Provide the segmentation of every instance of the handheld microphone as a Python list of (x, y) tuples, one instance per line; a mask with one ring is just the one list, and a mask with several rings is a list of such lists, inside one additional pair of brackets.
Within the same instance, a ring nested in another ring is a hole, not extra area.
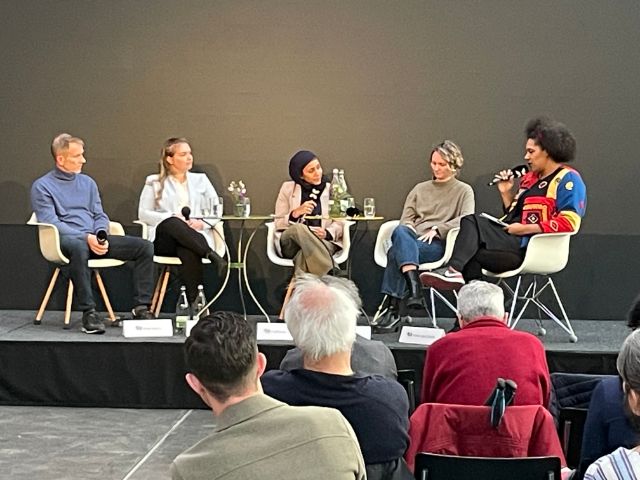
[(96, 237), (98, 244), (103, 245), (106, 243), (108, 238), (107, 233), (105, 230), (100, 230), (96, 233)]
[[(519, 178), (528, 173), (529, 169), (528, 165), (522, 164), (523, 165), (518, 165), (506, 170), (509, 174), (509, 178), (513, 177), (514, 178)], [(499, 177), (499, 172), (494, 175), (495, 178), (486, 185), (492, 186), (502, 181)]]
[(189, 222), (191, 210), (190, 209), (188, 206), (186, 206), (181, 209), (181, 213), (185, 220)]

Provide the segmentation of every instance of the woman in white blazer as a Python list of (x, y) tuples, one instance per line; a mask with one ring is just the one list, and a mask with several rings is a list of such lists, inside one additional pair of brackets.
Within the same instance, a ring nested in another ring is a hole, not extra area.
[(203, 215), (203, 210), (209, 206), (218, 203), (218, 195), (205, 173), (192, 173), (193, 157), (188, 140), (184, 138), (168, 138), (161, 149), (160, 173), (148, 176), (140, 196), (138, 214), (140, 219), (148, 225), (148, 239), (154, 243), (155, 255), (176, 256), (183, 262), (178, 272), (185, 286), (188, 300), (191, 304), (196, 300), (198, 284), (202, 284), (203, 271), (201, 259), (206, 258), (219, 265), (225, 261), (214, 252), (215, 243), (211, 226), (198, 219), (191, 218), (187, 219), (183, 216), (183, 208), (188, 207), (190, 215), (196, 217)]
[[(328, 180), (323, 174), (321, 165), (315, 154), (309, 151), (299, 151), (289, 161), (289, 173), (292, 180), (282, 184), (275, 206), (276, 249), (283, 257), (293, 259), (295, 268), (295, 274), (310, 273), (320, 276), (332, 271), (334, 266), (332, 256), (337, 251), (342, 248), (341, 240), (343, 228), (342, 222), (328, 219), (330, 187)], [(323, 217), (310, 219), (306, 216)]]

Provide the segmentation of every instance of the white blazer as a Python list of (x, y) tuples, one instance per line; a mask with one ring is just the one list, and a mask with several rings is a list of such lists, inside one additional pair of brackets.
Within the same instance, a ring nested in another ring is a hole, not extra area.
[[(155, 230), (157, 225), (164, 220), (174, 215), (182, 217), (181, 211), (182, 205), (179, 204), (179, 196), (173, 183), (166, 178), (161, 197), (157, 206), (155, 199), (157, 193), (160, 189), (159, 174), (154, 174), (147, 177), (140, 196), (138, 212), (138, 218), (148, 225), (148, 240), (153, 241), (155, 237)], [(191, 215), (195, 217), (203, 215), (204, 199), (211, 199), (214, 204), (218, 204), (218, 195), (205, 173), (197, 173), (187, 172), (187, 183), (189, 198), (189, 207), (191, 211)], [(206, 239), (211, 248), (215, 251), (215, 243), (211, 227), (205, 223), (203, 231), (199, 231)], [(215, 225), (216, 221), (211, 223)]]

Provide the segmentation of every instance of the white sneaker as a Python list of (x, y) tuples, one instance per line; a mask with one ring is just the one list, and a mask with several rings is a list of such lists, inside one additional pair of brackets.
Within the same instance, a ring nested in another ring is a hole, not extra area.
[(451, 271), (447, 268), (443, 269), (421, 273), (420, 278), (423, 285), (429, 287), (439, 290), (459, 290), (465, 283), (464, 279), (461, 273)]

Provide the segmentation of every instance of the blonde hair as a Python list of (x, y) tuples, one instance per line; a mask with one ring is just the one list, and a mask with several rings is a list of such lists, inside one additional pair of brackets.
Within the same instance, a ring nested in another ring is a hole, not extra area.
[(464, 159), (460, 148), (457, 144), (450, 140), (444, 140), (433, 148), (431, 155), (437, 151), (447, 163), (455, 175), (461, 169), (464, 163)]
[(159, 203), (162, 197), (166, 179), (169, 173), (170, 165), (167, 161), (167, 158), (172, 157), (175, 153), (175, 146), (182, 143), (189, 144), (189, 141), (183, 137), (171, 137), (165, 141), (161, 150), (161, 155), (159, 163), (159, 174), (157, 182), (159, 183), (159, 188), (156, 189), (155, 200), (156, 208), (159, 208)]

